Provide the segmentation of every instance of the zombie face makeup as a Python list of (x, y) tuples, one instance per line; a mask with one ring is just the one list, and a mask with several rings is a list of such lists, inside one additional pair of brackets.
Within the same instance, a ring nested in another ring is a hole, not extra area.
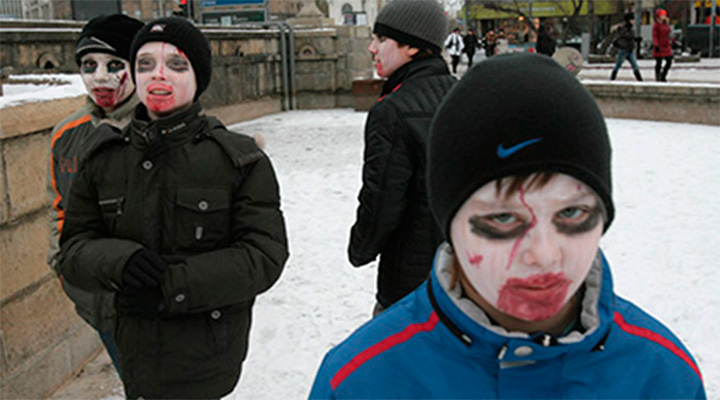
[(597, 196), (587, 185), (568, 175), (558, 174), (541, 187), (523, 185), (517, 193), (505, 197), (505, 188), (498, 194), (495, 181), (488, 183), (471, 195), (455, 215), (451, 224), (451, 237), (456, 256), (465, 277), (486, 303), (502, 313), (524, 321), (543, 321), (556, 315), (583, 283), (596, 256), (603, 227), (603, 220)]
[(379, 76), (385, 78), (389, 77), (399, 68), (403, 65), (412, 60), (411, 56), (415, 54), (418, 50), (407, 46), (401, 46), (397, 41), (381, 35), (376, 35), (367, 50), (373, 55), (373, 64)]
[(125, 101), (133, 92), (135, 88), (130, 77), (129, 62), (118, 57), (104, 53), (88, 53), (81, 58), (80, 65), (81, 77), (91, 99), (106, 112), (110, 112)]
[(138, 50), (135, 69), (139, 100), (147, 107), (149, 115), (152, 119), (156, 119), (187, 107), (192, 104), (197, 87), (195, 73), (189, 60), (177, 47), (171, 44), (162, 42), (150, 42), (145, 44)]

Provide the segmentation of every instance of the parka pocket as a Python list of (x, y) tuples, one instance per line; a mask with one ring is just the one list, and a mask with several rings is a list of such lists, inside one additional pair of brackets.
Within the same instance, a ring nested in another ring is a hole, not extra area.
[(176, 242), (178, 250), (193, 252), (206, 251), (225, 246), (229, 243), (230, 209), (229, 190), (220, 188), (178, 188), (175, 212), (175, 226)]
[(125, 201), (125, 196), (102, 196), (104, 197), (97, 201), (102, 213), (102, 218), (105, 225), (110, 233), (116, 233), (118, 228), (118, 220), (123, 213), (123, 209)]

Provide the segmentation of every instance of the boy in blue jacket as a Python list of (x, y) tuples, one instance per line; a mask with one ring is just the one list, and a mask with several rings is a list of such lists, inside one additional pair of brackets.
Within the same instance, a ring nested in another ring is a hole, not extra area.
[[(447, 96), (433, 120), (429, 145), (428, 186), (431, 209), (447, 241), (439, 247), (427, 282), (380, 316), (366, 324), (326, 355), (309, 396), (313, 399), (394, 398), (706, 398), (700, 370), (688, 351), (673, 333), (635, 305), (615, 295), (608, 261), (599, 248), (599, 240), (614, 218), (610, 170), (611, 150), (604, 119), (590, 93), (571, 75), (551, 59), (541, 55), (511, 54), (487, 60), (469, 71)], [(483, 104), (484, 112), (478, 114), (472, 104)]]

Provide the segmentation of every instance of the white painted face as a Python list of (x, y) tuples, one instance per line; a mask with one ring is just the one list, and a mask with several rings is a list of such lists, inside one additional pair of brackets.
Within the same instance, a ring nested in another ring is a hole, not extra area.
[(81, 67), (80, 73), (84, 84), (92, 101), (100, 107), (106, 112), (113, 111), (116, 107), (124, 102), (133, 92), (135, 88), (130, 76), (130, 69), (129, 62), (116, 56), (104, 53), (88, 53), (83, 56), (80, 61)]
[(181, 110), (192, 104), (197, 90), (196, 78), (192, 65), (186, 55), (173, 44), (162, 42), (150, 42), (143, 45), (138, 51), (135, 68), (135, 73), (139, 99), (147, 108), (150, 119), (156, 119), (170, 114), (177, 110)]
[(554, 316), (575, 293), (584, 281), (597, 253), (603, 227), (601, 210), (597, 197), (589, 187), (575, 178), (562, 174), (553, 177), (545, 186), (528, 188), (526, 182), (515, 195), (505, 198), (507, 183), (497, 194), (495, 182), (490, 182), (472, 194), (456, 214), (451, 223), (451, 237), (456, 256), (465, 275), (472, 286), (487, 303), (503, 313), (525, 321), (541, 321)]
[(412, 61), (412, 56), (419, 50), (408, 46), (400, 46), (398, 42), (394, 40), (384, 36), (376, 34), (373, 39), (368, 48), (373, 57), (373, 64), (376, 69), (379, 76), (385, 78), (390, 77), (395, 71), (408, 62)]

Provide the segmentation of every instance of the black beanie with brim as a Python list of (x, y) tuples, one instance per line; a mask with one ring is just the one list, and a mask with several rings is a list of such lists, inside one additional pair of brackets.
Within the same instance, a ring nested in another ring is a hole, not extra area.
[(84, 26), (76, 43), (75, 54), (75, 61), (79, 67), (82, 57), (89, 53), (104, 53), (113, 55), (127, 61), (130, 59), (130, 50), (133, 39), (137, 32), (145, 25), (140, 21), (122, 14), (115, 14), (111, 15), (103, 15), (92, 19)]
[(527, 175), (539, 172), (558, 172), (572, 176), (592, 188), (602, 201), (607, 214), (604, 230), (608, 228), (615, 216), (611, 190), (611, 147), (603, 115), (593, 97), (576, 78), (547, 56), (531, 54), (509, 54), (491, 58), (478, 64), (467, 72), (443, 100), (432, 121), (428, 150), (428, 173), (427, 182), (430, 207), (446, 239), (450, 241), (450, 225), (457, 211), (472, 194), (486, 184), (501, 178), (518, 175)]
[(163, 42), (173, 44), (186, 55), (192, 66), (196, 77), (197, 89), (194, 99), (197, 100), (210, 83), (212, 72), (212, 57), (209, 42), (203, 33), (190, 22), (182, 18), (176, 17), (168, 17), (154, 20), (147, 23), (138, 33), (132, 43), (131, 49), (130, 60), (133, 81), (135, 82), (135, 62), (138, 50), (145, 44), (151, 42)]

